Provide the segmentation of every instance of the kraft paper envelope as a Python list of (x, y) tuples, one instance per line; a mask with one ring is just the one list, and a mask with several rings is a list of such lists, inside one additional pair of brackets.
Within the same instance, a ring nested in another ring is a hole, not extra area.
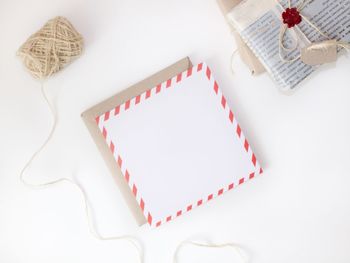
[(110, 151), (110, 149), (106, 143), (104, 138), (96, 124), (96, 117), (112, 109), (117, 106), (122, 104), (134, 97), (144, 92), (160, 83), (165, 81), (192, 67), (192, 63), (188, 57), (183, 59), (142, 81), (124, 90), (112, 97), (83, 112), (81, 116), (85, 123), (91, 135), (103, 157), (123, 196), (138, 225), (144, 225), (147, 221), (129, 187), (123, 176), (121, 171), (118, 165)]
[(159, 78), (154, 77), (129, 89), (93, 108), (92, 114), (83, 114), (92, 132), (99, 130), (99, 136), (94, 138), (117, 180), (132, 211), (140, 224), (146, 222), (152, 227), (158, 227), (175, 219), (243, 184), (260, 175), (263, 171), (253, 151), (225, 97), (210, 67), (204, 62), (191, 66), (190, 60), (186, 59), (161, 73)]
[[(264, 67), (246, 44), (235, 30), (232, 29), (234, 28), (230, 25), (234, 35), (238, 49), (240, 55), (242, 59), (249, 68), (251, 70), (252, 74), (258, 74), (262, 73), (266, 71)], [(222, 12), (226, 19), (226, 16), (235, 6), (239, 4), (242, 0), (217, 0), (219, 6)]]

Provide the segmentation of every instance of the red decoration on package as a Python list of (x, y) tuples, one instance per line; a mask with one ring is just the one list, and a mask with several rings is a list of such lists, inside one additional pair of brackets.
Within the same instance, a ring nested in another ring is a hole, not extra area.
[(302, 18), (297, 8), (293, 7), (295, 8), (288, 8), (282, 13), (283, 23), (286, 24), (287, 24), (288, 28), (291, 28), (300, 23), (301, 23), (302, 19)]

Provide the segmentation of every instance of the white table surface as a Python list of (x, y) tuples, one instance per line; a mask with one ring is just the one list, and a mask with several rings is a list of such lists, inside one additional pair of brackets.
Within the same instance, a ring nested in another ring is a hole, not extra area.
[[(245, 248), (252, 263), (294, 262), (342, 263), (350, 262), (350, 172), (348, 166), (350, 159), (350, 91), (349, 56), (342, 56), (337, 63), (319, 71), (308, 80), (291, 97), (281, 94), (266, 74), (254, 78), (238, 58), (234, 60), (235, 76), (230, 72), (230, 57), (235, 47), (234, 41), (215, 1), (191, 0), (117, 0), (94, 1), (72, 0), (0, 0), (0, 7), (0, 202), (0, 262), (8, 263), (75, 262), (138, 262), (132, 245), (122, 241), (100, 242), (89, 234), (81, 196), (73, 185), (64, 184), (40, 190), (32, 190), (21, 184), (18, 177), (20, 170), (35, 149), (42, 143), (50, 128), (51, 122), (49, 112), (40, 94), (40, 85), (28, 74), (15, 54), (18, 47), (47, 20), (57, 15), (67, 16), (85, 38), (86, 50), (82, 57), (46, 83), (47, 90), (59, 113), (59, 123), (53, 140), (29, 169), (26, 178), (35, 184), (70, 175), (85, 188), (93, 208), (97, 227), (103, 235), (133, 234), (142, 240), (145, 250), (145, 262), (172, 262), (172, 255), (178, 243), (187, 238), (217, 242), (234, 242)], [(80, 117), (81, 112), (108, 97), (187, 55), (196, 63), (206, 61), (212, 68), (232, 108), (265, 170), (265, 175), (157, 229), (152, 229), (147, 226), (137, 227), (87, 130)], [(240, 262), (227, 250), (217, 251), (183, 248), (180, 262)]]

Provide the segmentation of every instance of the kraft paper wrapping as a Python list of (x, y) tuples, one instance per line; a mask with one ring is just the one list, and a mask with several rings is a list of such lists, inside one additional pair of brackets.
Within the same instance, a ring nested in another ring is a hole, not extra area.
[(187, 57), (142, 81), (128, 88), (106, 100), (87, 110), (81, 114), (82, 118), (107, 165), (113, 177), (114, 177), (118, 187), (124, 198), (126, 203), (133, 215), (138, 225), (141, 226), (147, 222), (141, 210), (126, 181), (105, 140), (96, 123), (96, 117), (124, 103), (128, 100), (165, 81), (173, 77), (186, 70), (192, 66), (191, 60)]
[(348, 29), (350, 28), (350, 1), (336, 0), (301, 1), (297, 0), (290, 1), (290, 6), (298, 7), (302, 18), (296, 25), (291, 24), (287, 25), (280, 19), (284, 12), (289, 13), (285, 7), (289, 5), (288, 1), (278, 2), (274, 0), (244, 0), (229, 12), (226, 17), (264, 66), (271, 78), (282, 92), (288, 92), (295, 89), (318, 69), (317, 65), (335, 61), (337, 57), (337, 50), (342, 44), (350, 42), (350, 33)]
[[(266, 71), (264, 67), (246, 44), (239, 35), (233, 28), (229, 23), (229, 25), (232, 30), (238, 49), (241, 58), (244, 62), (249, 68), (251, 70), (252, 74), (258, 74), (262, 73)], [(226, 16), (235, 6), (239, 4), (242, 0), (217, 0), (219, 6), (222, 12), (226, 19)]]

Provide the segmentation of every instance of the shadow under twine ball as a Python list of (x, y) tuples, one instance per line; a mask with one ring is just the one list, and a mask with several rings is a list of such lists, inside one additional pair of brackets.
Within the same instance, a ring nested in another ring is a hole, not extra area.
[(83, 38), (66, 18), (59, 16), (50, 20), (38, 31), (28, 38), (26, 42), (19, 48), (17, 55), (21, 57), (25, 66), (31, 75), (38, 79), (44, 79), (59, 71), (75, 59), (79, 57), (83, 50)]

